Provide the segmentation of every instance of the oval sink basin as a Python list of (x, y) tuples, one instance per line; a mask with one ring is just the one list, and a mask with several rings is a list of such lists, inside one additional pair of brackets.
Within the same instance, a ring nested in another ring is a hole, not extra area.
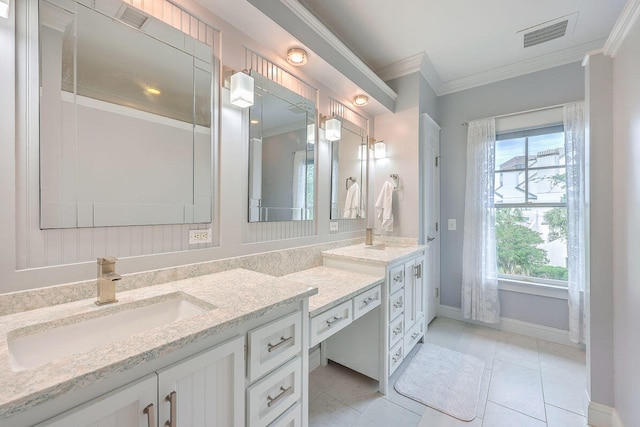
[(177, 292), (121, 305), (116, 304), (79, 315), (14, 330), (7, 334), (7, 341), (12, 371), (20, 371), (34, 368), (75, 353), (82, 353), (127, 337), (210, 311), (217, 307), (181, 292)]

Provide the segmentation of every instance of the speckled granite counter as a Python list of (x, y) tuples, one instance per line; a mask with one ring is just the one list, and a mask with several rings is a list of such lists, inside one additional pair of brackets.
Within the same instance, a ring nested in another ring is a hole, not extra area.
[(312, 317), (334, 307), (360, 293), (380, 284), (384, 281), (384, 277), (380, 277), (327, 267), (317, 267), (290, 274), (282, 277), (314, 287), (318, 288), (318, 293), (309, 299), (309, 311), (310, 317)]
[(322, 252), (322, 256), (326, 258), (349, 260), (372, 264), (384, 265), (410, 257), (417, 252), (426, 248), (426, 246), (420, 245), (406, 245), (382, 242), (376, 242), (373, 246), (368, 246), (361, 244), (343, 247)]
[[(258, 317), (278, 307), (301, 300), (316, 294), (318, 290), (311, 285), (241, 269), (227, 271), (119, 293), (117, 303), (99, 307), (94, 304), (95, 298), (0, 317), (0, 425), (4, 419), (71, 391), (78, 390), (87, 385), (175, 351), (200, 340), (228, 330), (244, 322)], [(113, 310), (127, 304), (138, 304), (150, 298), (161, 298), (177, 292), (183, 292), (217, 308), (199, 315), (104, 345), (87, 352), (64, 357), (37, 368), (13, 372), (6, 337), (18, 333), (16, 329), (29, 328), (31, 333), (38, 331), (41, 325), (55, 326), (72, 316), (91, 317), (101, 310)]]

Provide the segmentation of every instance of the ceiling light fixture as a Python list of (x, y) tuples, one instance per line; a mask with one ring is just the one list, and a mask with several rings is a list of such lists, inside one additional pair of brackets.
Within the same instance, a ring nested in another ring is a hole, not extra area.
[(353, 98), (353, 104), (356, 106), (363, 106), (367, 104), (368, 104), (369, 98), (365, 95), (358, 95)]
[(158, 89), (153, 87), (147, 87), (146, 90), (147, 93), (153, 95), (160, 95), (161, 93), (162, 92)]
[(0, 0), (0, 17), (4, 18), (8, 18), (9, 12), (9, 0)]
[(246, 108), (252, 106), (254, 103), (254, 78), (244, 72), (235, 72), (230, 78), (230, 103), (240, 108)]
[(292, 48), (287, 51), (287, 61), (291, 64), (295, 66), (301, 66), (307, 64), (307, 52), (300, 48)]

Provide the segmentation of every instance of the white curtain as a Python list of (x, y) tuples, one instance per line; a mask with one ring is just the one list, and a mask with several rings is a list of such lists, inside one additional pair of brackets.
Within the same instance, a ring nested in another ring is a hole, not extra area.
[(294, 152), (293, 167), (292, 202), (293, 200), (293, 205), (292, 220), (300, 220), (304, 218), (303, 213), (305, 207), (306, 183), (306, 151), (302, 150)]
[(495, 152), (495, 119), (469, 121), (467, 147), (467, 169), (464, 226), (462, 285), (462, 311), (464, 317), (488, 323), (499, 323), (500, 313), (498, 291), (495, 228), (494, 188)]
[(585, 137), (584, 102), (564, 105), (564, 121), (567, 187), (568, 237), (567, 245), (568, 253), (568, 274), (569, 336), (572, 341), (579, 343), (585, 343), (585, 315), (584, 296), (586, 272), (585, 235)]

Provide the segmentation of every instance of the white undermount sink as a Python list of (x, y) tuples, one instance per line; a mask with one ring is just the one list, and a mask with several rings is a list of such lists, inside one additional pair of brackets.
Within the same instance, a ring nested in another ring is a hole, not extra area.
[(12, 371), (31, 369), (76, 353), (84, 353), (96, 348), (130, 336), (210, 311), (217, 307), (181, 292), (173, 293), (125, 304), (106, 306), (88, 313), (69, 317), (12, 331), (6, 336)]
[(393, 242), (394, 243), (388, 242), (376, 242), (371, 245), (366, 245), (365, 243), (365, 248), (370, 249), (379, 250), (383, 250), (387, 248), (407, 248), (411, 246), (410, 244), (399, 243)]

